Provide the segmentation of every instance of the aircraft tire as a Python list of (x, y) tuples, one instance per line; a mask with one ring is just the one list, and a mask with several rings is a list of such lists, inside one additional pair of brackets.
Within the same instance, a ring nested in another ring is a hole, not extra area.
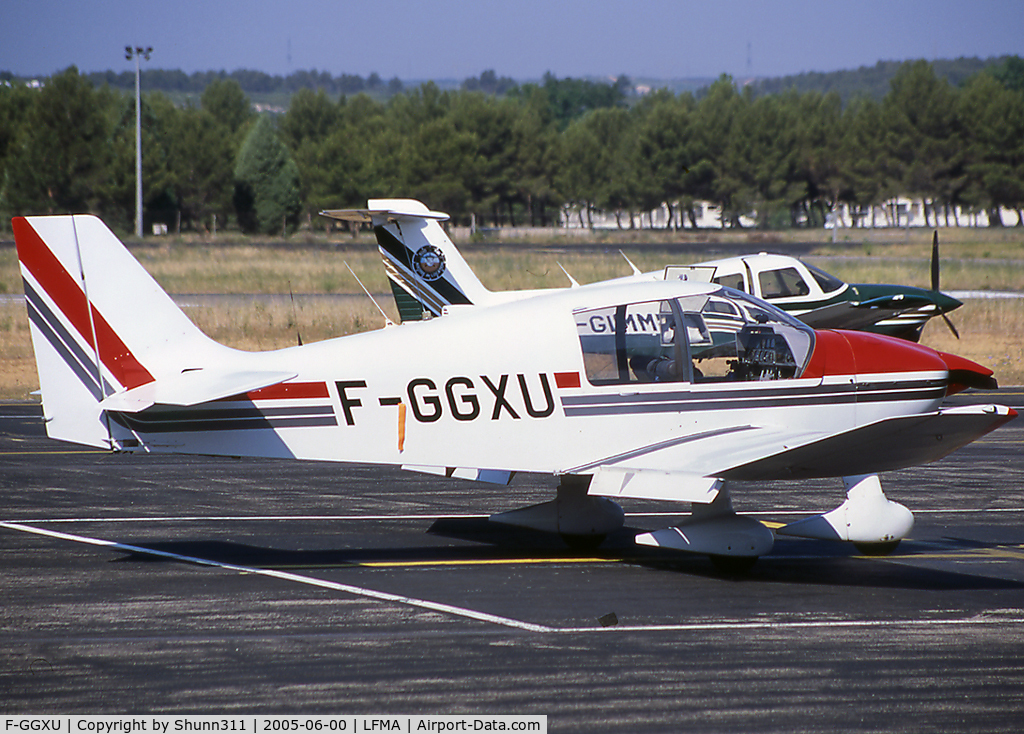
[(606, 534), (587, 535), (560, 533), (562, 539), (571, 550), (579, 552), (583, 552), (596, 550), (603, 542), (607, 538)]
[(747, 573), (751, 570), (758, 559), (758, 556), (742, 556), (710, 555), (709, 557), (713, 565), (718, 572), (729, 575), (742, 575)]
[(856, 542), (853, 543), (854, 547), (863, 555), (868, 556), (883, 556), (891, 554), (898, 547), (900, 540), (898, 539), (893, 541), (879, 542), (872, 543)]

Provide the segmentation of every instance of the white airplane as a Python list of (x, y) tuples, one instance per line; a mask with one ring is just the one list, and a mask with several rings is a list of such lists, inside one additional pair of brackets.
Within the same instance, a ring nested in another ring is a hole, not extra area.
[[(571, 540), (594, 541), (624, 525), (620, 499), (641, 498), (691, 504), (692, 514), (677, 526), (638, 534), (637, 543), (710, 555), (721, 563), (744, 566), (772, 550), (774, 532), (758, 521), (732, 511), (732, 482), (841, 476), (848, 498), (837, 509), (781, 527), (780, 534), (851, 541), (871, 551), (888, 550), (912, 529), (912, 512), (885, 497), (876, 474), (938, 459), (1017, 416), (1011, 408), (995, 405), (941, 408), (944, 396), (992, 377), (990, 371), (972, 362), (906, 341), (866, 333), (814, 330), (760, 300), (707, 282), (635, 281), (556, 290), (500, 304), (456, 310), (440, 318), (268, 352), (243, 352), (215, 343), (198, 330), (99, 219), (81, 215), (16, 218), (13, 225), (25, 288), (47, 433), (52, 438), (119, 451), (267, 457), (390, 465), (447, 476), (507, 484), (516, 472), (535, 472), (561, 477), (553, 501), (492, 516), (495, 521), (559, 533)], [(395, 215), (393, 225), (407, 231), (437, 220)], [(735, 307), (735, 321), (715, 326), (722, 304)], [(419, 266), (426, 272), (437, 265), (423, 257)]]
[[(937, 236), (933, 245), (931, 289), (899, 285), (846, 283), (830, 274), (790, 256), (763, 252), (642, 273), (630, 263), (634, 273), (626, 278), (645, 280), (685, 279), (710, 281), (739, 290), (768, 301), (816, 329), (849, 329), (864, 330), (918, 341), (927, 320), (940, 316), (956, 335), (956, 330), (946, 314), (961, 306), (961, 302), (939, 291), (938, 249)], [(402, 320), (419, 320), (425, 311), (438, 316), (446, 305), (489, 304), (535, 295), (537, 291), (489, 291), (477, 278), (438, 222), (449, 218), (445, 213), (431, 211), (419, 201), (406, 199), (370, 200), (366, 210), (325, 210), (322, 215), (336, 219), (372, 224)]]

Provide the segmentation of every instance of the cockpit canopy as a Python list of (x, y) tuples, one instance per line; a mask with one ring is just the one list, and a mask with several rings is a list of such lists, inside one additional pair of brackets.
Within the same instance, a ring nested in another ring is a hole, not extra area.
[(804, 324), (765, 302), (724, 286), (710, 292), (662, 300), (622, 304), (574, 311), (587, 377), (592, 385), (604, 385), (649, 382), (718, 382), (792, 379), (801, 375), (813, 350), (814, 332)]
[[(707, 262), (698, 267), (713, 269), (712, 282), (761, 297), (774, 302), (778, 299), (793, 299), (786, 303), (834, 297), (848, 286), (841, 280), (814, 266), (789, 256), (765, 253), (755, 254)], [(667, 271), (666, 280), (671, 275)]]

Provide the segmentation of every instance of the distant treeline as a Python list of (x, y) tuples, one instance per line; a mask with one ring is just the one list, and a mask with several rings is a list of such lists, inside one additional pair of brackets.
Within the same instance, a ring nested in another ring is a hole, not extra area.
[[(758, 79), (750, 83), (756, 95), (771, 94), (792, 90), (799, 92), (838, 93), (844, 103), (860, 95), (880, 101), (889, 91), (891, 81), (899, 72), (905, 62), (893, 61), (879, 61), (873, 66), (863, 66), (856, 69), (831, 72), (812, 72), (780, 77)], [(946, 80), (958, 88), (982, 70), (1003, 67), (1014, 57), (1003, 56), (986, 59), (960, 57), (953, 60), (936, 60), (930, 63), (936, 76)]]
[[(390, 96), (401, 92), (410, 84), (396, 77), (385, 81), (375, 72), (366, 77), (345, 73), (335, 76), (326, 71), (297, 71), (285, 76), (244, 69), (232, 71), (206, 71), (189, 74), (179, 70), (149, 69), (142, 67), (141, 82), (143, 90), (179, 94), (199, 95), (214, 81), (233, 80), (248, 95), (291, 95), (300, 90), (323, 91), (330, 95), (353, 95), (365, 92), (377, 96)], [(838, 93), (844, 104), (861, 95), (880, 101), (888, 92), (890, 83), (905, 62), (880, 60), (876, 65), (832, 72), (814, 72), (745, 81), (757, 97), (792, 90), (799, 92)], [(963, 57), (955, 59), (934, 60), (931, 64), (936, 76), (958, 87), (982, 70), (1005, 65), (1013, 57), (1004, 56), (985, 59)], [(520, 83), (509, 77), (499, 77), (494, 70), (488, 70), (476, 77), (465, 78), (460, 84), (441, 85), (503, 96), (517, 88)], [(134, 71), (108, 71), (83, 74), (95, 87), (107, 85), (115, 89), (129, 91), (134, 89), (135, 79)], [(676, 88), (673, 80), (647, 82), (653, 88)], [(0, 71), (0, 81), (29, 81), (5, 71)], [(636, 95), (630, 83), (623, 88), (631, 97)], [(693, 80), (687, 80), (686, 88), (694, 89)], [(708, 79), (704, 86), (710, 86), (714, 79)]]
[[(334, 96), (321, 87), (298, 89), (287, 111), (277, 117), (257, 116), (239, 80), (221, 76), (207, 84), (197, 103), (177, 105), (163, 92), (147, 92), (142, 99), (145, 224), (165, 223), (173, 230), (235, 227), (270, 232), (292, 229), (325, 208), (362, 207), (369, 198), (415, 197), (463, 222), (551, 225), (566, 213), (587, 224), (592, 211), (612, 212), (630, 227), (636, 214), (669, 204), (674, 225), (696, 225), (695, 206), (704, 201), (721, 208), (723, 226), (739, 226), (741, 215), (754, 218), (758, 227), (817, 226), (841, 204), (860, 212), (904, 194), (923, 199), (931, 222), (961, 210), (989, 211), (990, 222), (1000, 223), (998, 209), (1024, 210), (1024, 60), (1012, 56), (954, 86), (925, 60), (901, 64), (880, 101), (863, 95), (844, 104), (839, 92), (787, 91), (760, 95), (724, 76), (697, 94), (661, 90), (636, 98), (626, 77), (607, 83), (546, 75), (540, 83), (517, 84), (490, 71), (448, 92), (430, 82), (384, 98), (363, 93)], [(94, 83), (72, 67), (35, 88), (0, 84), (0, 214), (91, 211), (128, 230), (134, 215), (134, 94)]]
[[(141, 88), (147, 92), (160, 92), (175, 94), (201, 95), (211, 83), (232, 80), (247, 95), (293, 94), (301, 90), (322, 91), (330, 95), (352, 95), (368, 93), (374, 96), (391, 96), (405, 91), (406, 84), (396, 76), (386, 82), (375, 72), (365, 78), (359, 75), (343, 74), (336, 77), (325, 71), (299, 71), (283, 76), (243, 69), (232, 71), (206, 71), (189, 74), (179, 70), (144, 69), (140, 73)], [(520, 84), (510, 77), (498, 77), (494, 70), (486, 70), (476, 77), (468, 77), (459, 84), (448, 84), (463, 90), (501, 96), (514, 92)], [(135, 91), (135, 71), (116, 72), (109, 70), (102, 72), (90, 72), (81, 75), (96, 87), (108, 86), (114, 90)], [(8, 71), (0, 71), (0, 82), (19, 83), (30, 82), (31, 78), (17, 77)], [(615, 83), (626, 93), (633, 91), (628, 79), (624, 77)], [(553, 77), (550, 73), (543, 77), (545, 81)]]
[[(389, 94), (401, 93), (404, 84), (396, 77), (385, 83), (377, 73), (372, 73), (366, 78), (358, 75), (344, 74), (333, 76), (328, 72), (308, 71), (296, 71), (286, 76), (272, 75), (253, 70), (217, 71), (206, 71), (187, 74), (179, 70), (143, 69), (141, 73), (141, 86), (148, 91), (174, 92), (200, 94), (214, 81), (233, 80), (247, 94), (268, 94), (279, 93), (292, 94), (302, 89), (321, 90), (333, 95), (341, 94), (352, 95), (364, 92), (385, 92)], [(96, 87), (106, 84), (116, 89), (134, 90), (135, 80), (135, 71), (114, 72), (115, 71), (89, 73), (84, 75)]]

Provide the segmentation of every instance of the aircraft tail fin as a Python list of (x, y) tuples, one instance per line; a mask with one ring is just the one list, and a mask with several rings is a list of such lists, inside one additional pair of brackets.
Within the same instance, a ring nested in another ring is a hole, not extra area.
[[(221, 357), (235, 352), (212, 341), (195, 326), (100, 219), (89, 215), (15, 217), (13, 226), (24, 286), (48, 436), (107, 449), (115, 446), (105, 408), (127, 394), (135, 396), (166, 379), (182, 380), (180, 376), (212, 363), (231, 364)], [(135, 398), (133, 404), (138, 411), (150, 404)], [(190, 379), (187, 388), (197, 394)]]
[(403, 321), (420, 319), (424, 310), (439, 316), (446, 305), (484, 304), (492, 303), (494, 294), (481, 283), (440, 224), (449, 215), (430, 210), (419, 201), (410, 199), (381, 199), (368, 201), (368, 209), (323, 211), (322, 215), (339, 220), (372, 223), (386, 271)]

